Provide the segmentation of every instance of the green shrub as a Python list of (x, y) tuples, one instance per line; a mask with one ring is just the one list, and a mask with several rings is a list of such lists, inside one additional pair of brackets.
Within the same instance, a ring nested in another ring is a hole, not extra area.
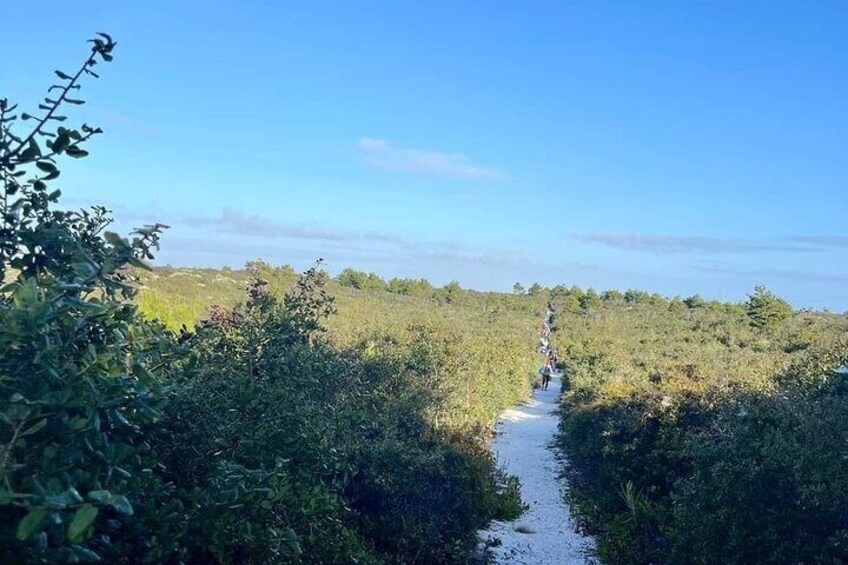
[(761, 328), (773, 328), (785, 320), (793, 315), (794, 311), (788, 303), (768, 290), (763, 286), (757, 286), (754, 293), (750, 295), (746, 304), (747, 313), (750, 320), (750, 324), (754, 327)]
[(533, 362), (531, 327), (536, 324), (540, 306), (528, 298), (476, 294), (451, 285), (432, 293), (424, 282), (395, 285), (395, 294), (377, 290), (366, 293), (337, 285), (339, 314), (327, 332), (327, 317), (336, 311), (327, 274), (316, 267), (298, 278), (292, 270), (251, 261), (246, 272), (171, 269), (142, 272), (158, 243), (160, 225), (138, 229), (130, 241), (105, 231), (110, 221), (105, 209), (66, 213), (52, 209), (60, 194), (47, 188), (58, 175), (57, 156), (84, 157), (83, 143), (100, 130), (93, 128), (47, 130), (61, 105), (81, 102), (68, 98), (96, 61), (111, 61), (114, 42), (102, 34), (94, 40), (91, 56), (74, 76), (56, 72), (63, 83), (32, 131), (15, 133), (15, 106), (0, 104), (0, 163), (3, 175), (0, 316), (0, 560), (5, 563), (104, 561), (110, 563), (462, 563), (473, 549), (476, 530), (493, 517), (514, 516), (520, 506), (516, 482), (496, 470), (484, 440), (495, 414), (527, 393)]
[[(192, 513), (187, 538), (197, 544), (189, 553), (228, 562), (301, 558), (312, 563), (371, 559), (415, 563), (461, 562), (472, 548), (476, 530), (507, 508), (516, 491), (499, 489), (491, 457), (473, 428), (432, 424), (449, 406), (451, 372), (456, 360), (451, 339), (433, 335), (427, 328), (415, 328), (413, 341), (403, 342), (376, 337), (339, 352), (321, 340), (321, 319), (333, 310), (314, 269), (303, 277), (281, 305), (259, 280), (250, 287), (248, 302), (231, 310), (214, 310), (210, 321), (201, 325), (192, 343), (198, 359), (190, 379), (172, 392), (153, 445), (168, 470), (167, 481), (175, 485), (177, 496), (212, 511)], [(220, 490), (234, 470), (240, 475), (255, 477), (256, 485), (227, 500), (227, 512), (220, 512), (215, 502)], [(230, 533), (213, 537), (219, 544), (203, 550), (210, 536), (223, 530)]]
[(659, 302), (636, 300), (625, 308), (610, 302), (593, 318), (574, 314), (561, 304), (557, 309), (558, 331), (554, 334), (566, 373), (560, 441), (570, 456), (571, 498), (582, 521), (597, 538), (599, 556), (608, 563), (839, 563), (845, 560), (848, 507), (845, 440), (848, 379), (833, 368), (845, 365), (848, 353), (844, 338), (848, 324), (845, 318), (824, 314), (782, 319), (764, 335), (760, 326), (753, 327), (740, 306), (701, 303), (695, 308), (671, 310)]

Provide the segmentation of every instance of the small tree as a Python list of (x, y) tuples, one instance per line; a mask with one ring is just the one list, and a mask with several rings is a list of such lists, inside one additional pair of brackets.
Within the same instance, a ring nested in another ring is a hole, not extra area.
[(697, 294), (690, 296), (683, 300), (683, 302), (687, 308), (691, 309), (700, 308), (704, 306), (705, 302), (701, 296)]
[[(158, 243), (160, 224), (138, 229), (130, 241), (106, 230), (111, 221), (104, 207), (76, 212), (55, 210), (61, 191), (49, 187), (61, 175), (56, 162), (65, 156), (76, 159), (86, 157), (85, 143), (102, 130), (83, 124), (79, 129), (55, 125), (66, 121), (62, 108), (85, 103), (78, 96), (81, 78), (98, 76), (93, 69), (97, 64), (111, 61), (115, 43), (107, 34), (98, 34), (85, 61), (74, 74), (54, 71), (59, 80), (49, 90), (36, 115), (19, 111), (4, 98), (0, 105), (0, 285), (0, 311), (0, 562), (73, 562), (97, 560), (96, 547), (132, 515), (146, 448), (138, 430), (156, 417), (158, 374), (172, 364), (176, 349), (172, 339), (139, 318), (131, 301), (135, 292), (130, 266), (143, 267)], [(20, 121), (35, 123), (31, 128), (20, 128)]]
[(790, 304), (770, 291), (764, 285), (757, 285), (755, 289), (754, 293), (748, 296), (748, 300), (745, 304), (750, 325), (759, 328), (773, 328), (793, 315), (794, 311)]
[(620, 302), (624, 300), (624, 295), (620, 291), (614, 290), (605, 290), (601, 295), (601, 297), (604, 302)]
[(361, 290), (386, 290), (386, 283), (375, 273), (367, 273), (349, 268), (345, 268), (337, 277), (337, 282), (343, 286), (347, 286)]
[(541, 284), (537, 283), (533, 283), (527, 291), (530, 296), (539, 296), (544, 293), (546, 289)]
[(335, 278), (340, 285), (360, 289), (364, 286), (364, 282), (367, 278), (366, 274), (350, 268), (346, 268)]
[(586, 311), (599, 309), (602, 304), (601, 298), (594, 289), (590, 288), (578, 298), (582, 310)]
[(387, 283), (387, 290), (395, 294), (414, 295), (425, 295), (431, 293), (433, 289), (432, 285), (425, 279), (415, 279), (393, 278)]
[(457, 281), (453, 281), (443, 286), (440, 290), (440, 294), (447, 303), (453, 303), (457, 301), (462, 295), (462, 288)]
[(513, 286), (513, 293), (517, 295), (521, 295), (525, 293), (525, 289), (521, 283), (520, 282), (516, 282)]
[(644, 291), (637, 290), (633, 289), (628, 289), (623, 295), (624, 301), (629, 304), (638, 304), (647, 303), (650, 299), (650, 294)]

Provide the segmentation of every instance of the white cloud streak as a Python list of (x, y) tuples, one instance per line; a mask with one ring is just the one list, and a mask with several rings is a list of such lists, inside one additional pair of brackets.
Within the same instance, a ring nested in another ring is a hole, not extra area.
[(371, 138), (363, 138), (357, 143), (364, 163), (368, 166), (377, 170), (427, 176), (435, 176), (467, 180), (498, 180), (505, 177), (504, 173), (497, 169), (474, 164), (469, 161), (468, 157), (460, 153), (452, 153), (396, 147), (386, 140)]
[(589, 234), (576, 234), (575, 237), (580, 241), (604, 246), (609, 248), (650, 253), (661, 255), (688, 254), (739, 254), (765, 252), (809, 252), (820, 251), (825, 243), (810, 241), (802, 237), (787, 237), (756, 240), (733, 238), (720, 238), (703, 236), (630, 234), (608, 233), (591, 233)]

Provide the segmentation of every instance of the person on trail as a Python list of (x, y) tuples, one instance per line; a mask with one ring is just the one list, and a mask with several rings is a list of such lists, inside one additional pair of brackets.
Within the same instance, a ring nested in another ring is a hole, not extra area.
[(553, 373), (553, 369), (551, 363), (550, 358), (547, 358), (545, 364), (542, 370), (542, 389), (546, 391), (547, 390)]

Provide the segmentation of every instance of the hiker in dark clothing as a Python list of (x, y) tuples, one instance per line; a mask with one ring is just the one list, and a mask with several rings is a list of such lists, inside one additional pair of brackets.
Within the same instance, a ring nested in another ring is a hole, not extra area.
[(542, 371), (542, 389), (546, 391), (550, 382), (553, 372), (553, 368), (551, 364), (550, 357), (546, 361)]

